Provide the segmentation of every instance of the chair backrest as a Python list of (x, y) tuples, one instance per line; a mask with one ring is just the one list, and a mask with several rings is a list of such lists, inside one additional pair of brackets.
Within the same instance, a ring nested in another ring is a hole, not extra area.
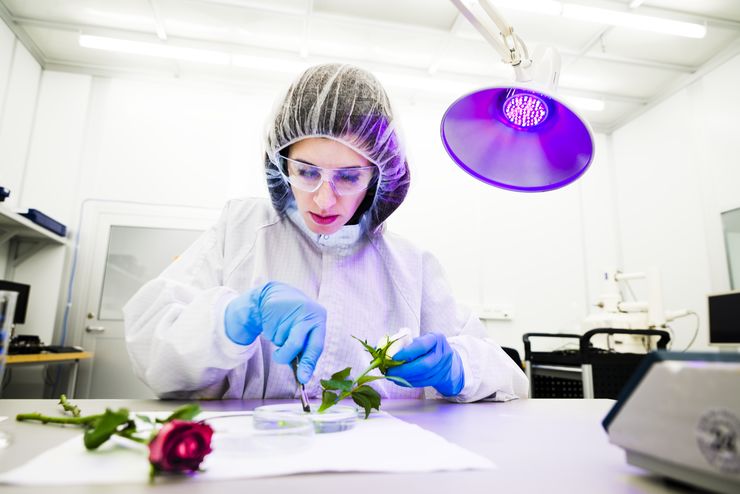
[(513, 348), (509, 347), (501, 347), (504, 351), (517, 365), (520, 369), (524, 368), (519, 354), (517, 350)]
[[(533, 350), (533, 340), (551, 340), (556, 339), (567, 342), (566, 346), (577, 346), (581, 335), (568, 333), (544, 333), (534, 332), (524, 334), (523, 339), (528, 375), (530, 379), (530, 398), (583, 398), (583, 389), (580, 371), (581, 362), (579, 350), (573, 349), (549, 351)], [(572, 369), (573, 372), (544, 370), (548, 367), (554, 367), (564, 369)]]

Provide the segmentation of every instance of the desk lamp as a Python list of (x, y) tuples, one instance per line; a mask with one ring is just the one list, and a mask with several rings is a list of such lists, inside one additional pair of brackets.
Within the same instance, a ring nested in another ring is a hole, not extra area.
[(584, 173), (593, 160), (594, 146), (592, 131), (586, 122), (553, 95), (559, 78), (560, 57), (553, 47), (538, 47), (531, 58), (524, 43), (489, 0), (450, 0), (502, 57), (502, 62), (512, 65), (516, 78), (516, 84), (481, 89), (461, 97), (448, 108), (441, 122), (441, 137), (447, 152), (462, 169), (476, 178), (493, 186), (520, 192), (535, 192), (552, 190), (568, 185)]

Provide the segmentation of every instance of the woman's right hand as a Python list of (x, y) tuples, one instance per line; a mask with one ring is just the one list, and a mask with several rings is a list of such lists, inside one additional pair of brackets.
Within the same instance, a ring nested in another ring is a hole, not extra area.
[(225, 330), (228, 337), (237, 344), (249, 345), (261, 334), (278, 347), (273, 356), (275, 362), (289, 364), (300, 355), (296, 374), (299, 381), (304, 384), (308, 382), (312, 375), (323, 349), (326, 329), (326, 309), (296, 288), (280, 282), (269, 282), (262, 287), (243, 294), (230, 302), (225, 311)]

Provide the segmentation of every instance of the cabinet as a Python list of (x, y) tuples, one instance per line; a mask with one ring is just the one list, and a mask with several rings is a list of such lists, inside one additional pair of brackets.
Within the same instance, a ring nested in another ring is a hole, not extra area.
[[(38, 336), (42, 342), (49, 344), (53, 343), (55, 322), (57, 318), (66, 251), (68, 240), (36, 224), (12, 210), (5, 203), (0, 203), (0, 278), (29, 284), (32, 288), (24, 324), (18, 324), (14, 331), (18, 334), (30, 334)], [(45, 368), (23, 363), (6, 369), (7, 385), (2, 395), (8, 398), (39, 398), (44, 396), (45, 381), (40, 377)], [(62, 381), (57, 389), (65, 389)], [(46, 376), (59, 374), (46, 372)], [(7, 375), (9, 371), (12, 375), (12, 379)]]

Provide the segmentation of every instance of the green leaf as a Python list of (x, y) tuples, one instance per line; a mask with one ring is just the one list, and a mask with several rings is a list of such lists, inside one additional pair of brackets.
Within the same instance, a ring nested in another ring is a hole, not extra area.
[(393, 357), (388, 357), (387, 354), (388, 351), (393, 344), (401, 339), (400, 337), (395, 339), (390, 340), (385, 344), (378, 348), (377, 351), (378, 351), (380, 356), (385, 360), (385, 359), (389, 359), (389, 360)]
[(387, 379), (407, 387), (413, 387), (408, 381), (400, 377), (396, 376), (383, 376)]
[(321, 386), (326, 390), (337, 390), (345, 392), (351, 390), (352, 386), (352, 381), (350, 380), (339, 381), (332, 379), (330, 380), (320, 380)]
[(338, 402), (338, 394), (331, 391), (325, 389), (322, 393), (322, 403), (318, 411), (322, 412), (334, 405)]
[(117, 429), (118, 434), (129, 435), (135, 433), (137, 430), (135, 422), (132, 420), (128, 420), (125, 427), (121, 429)]
[(366, 375), (364, 376), (363, 376), (357, 380), (357, 385), (360, 386), (369, 382), (370, 382), (381, 379), (385, 379), (385, 376), (370, 376)]
[(405, 363), (405, 361), (397, 361), (390, 359), (386, 359), (382, 361), (378, 367), (381, 373), (385, 375), (390, 368), (395, 367), (396, 367)]
[(349, 375), (351, 371), (351, 367), (347, 367), (341, 371), (335, 373), (331, 376), (331, 380), (338, 380), (340, 381), (348, 379)]
[(402, 338), (395, 338), (397, 339), (390, 340), (384, 345), (377, 349), (377, 353), (379, 358), (378, 368), (383, 375), (387, 374), (387, 369), (401, 365), (406, 361), (396, 361), (392, 359), (392, 357), (387, 356), (387, 352), (390, 348), (395, 342), (400, 340)]
[(379, 410), (381, 399), (380, 395), (371, 387), (363, 384), (352, 391), (352, 395), (353, 401), (365, 410), (365, 418), (367, 419), (372, 409)]
[(148, 424), (152, 424), (156, 423), (153, 421), (153, 419), (146, 415), (138, 414), (135, 416), (142, 421)]
[(387, 352), (391, 345), (396, 341), (399, 339), (394, 339), (396, 340), (388, 340), (387, 343), (377, 348), (377, 350), (382, 358), (388, 358), (390, 357), (386, 357)]
[(404, 379), (400, 377), (394, 376), (364, 376), (357, 380), (357, 384), (362, 385), (374, 381), (382, 379), (386, 379), (408, 387), (413, 387), (409, 382)]
[(173, 420), (182, 420), (187, 421), (191, 420), (201, 412), (200, 406), (197, 404), (188, 404), (180, 407), (174, 410), (166, 419), (162, 420), (157, 419), (157, 422), (162, 423), (167, 423)]
[(352, 388), (353, 381), (348, 378), (351, 371), (351, 367), (347, 367), (341, 371), (334, 373), (329, 380), (320, 380), (321, 386), (326, 390), (338, 390), (344, 392), (349, 392)]
[(84, 438), (85, 447), (90, 450), (97, 448), (109, 439), (115, 433), (121, 425), (126, 424), (126, 430), (129, 426), (129, 413), (128, 409), (122, 408), (116, 411), (106, 409), (105, 413), (96, 421), (94, 422), (92, 427), (85, 431)]
[(369, 345), (366, 340), (361, 340), (358, 338), (354, 336), (351, 337), (353, 338), (360, 342), (366, 350), (370, 353), (373, 358), (374, 359), (379, 358), (379, 351), (375, 348)]

